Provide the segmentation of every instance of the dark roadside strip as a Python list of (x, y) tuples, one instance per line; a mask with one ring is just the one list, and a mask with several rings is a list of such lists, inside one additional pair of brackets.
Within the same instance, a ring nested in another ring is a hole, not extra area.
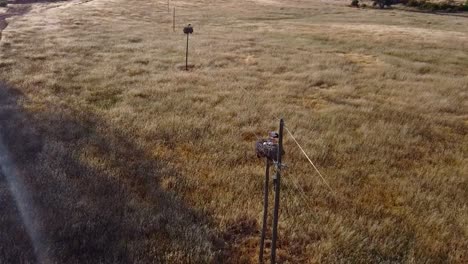
[(56, 0), (16, 0), (9, 2), (7, 8), (6, 6), (7, 11), (5, 13), (1, 13), (0, 16), (0, 41), (2, 37), (2, 32), (8, 25), (7, 19), (14, 16), (19, 16), (24, 15), (30, 11), (31, 9), (31, 5), (37, 3), (59, 2), (62, 2), (63, 0), (58, 1)]
[[(8, 22), (6, 20), (7, 18), (15, 16), (21, 16), (27, 13), (31, 10), (31, 4), (45, 3), (64, 2), (68, 0), (13, 0), (15, 1), (8, 2), (7, 12), (0, 14), (0, 41), (2, 38), (2, 30), (3, 30), (8, 26)], [(87, 0), (89, 1), (85, 1), (83, 2), (88, 2), (92, 0)]]
[[(31, 8), (30, 4), (26, 4), (20, 3), (22, 4), (16, 4), (16, 2), (13, 2), (13, 4), (11, 4), (7, 7), (7, 11), (5, 13), (1, 14), (0, 15), (0, 41), (2, 38), (2, 32), (8, 25), (7, 19), (14, 16), (18, 16), (23, 15), (29, 12)], [(18, 2), (22, 2), (24, 1), (20, 1)]]

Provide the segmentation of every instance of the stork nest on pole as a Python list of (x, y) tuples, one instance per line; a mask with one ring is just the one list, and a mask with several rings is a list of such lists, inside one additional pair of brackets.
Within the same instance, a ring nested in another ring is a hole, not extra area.
[[(258, 158), (266, 158), (270, 161), (277, 161), (279, 146), (277, 142), (278, 134), (275, 132), (270, 132), (269, 134), (269, 138), (267, 139), (261, 139), (257, 141), (256, 142), (255, 147), (256, 145), (256, 154)], [(284, 155), (284, 151), (283, 149), (281, 155)]]
[(277, 159), (279, 146), (276, 144), (266, 139), (261, 139), (256, 142), (256, 154), (258, 158), (266, 158), (271, 161), (276, 161)]

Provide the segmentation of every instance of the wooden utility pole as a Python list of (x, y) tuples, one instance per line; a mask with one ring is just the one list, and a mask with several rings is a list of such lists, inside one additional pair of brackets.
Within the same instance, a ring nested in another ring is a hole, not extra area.
[(193, 26), (192, 28), (191, 24), (187, 24), (189, 25), (186, 27), (184, 27), (184, 32), (187, 36), (186, 54), (186, 71), (188, 71), (188, 56), (189, 40), (189, 35), (193, 33)]
[(279, 145), (276, 168), (275, 185), (274, 187), (275, 191), (274, 207), (273, 222), (272, 240), (271, 247), (271, 263), (276, 264), (276, 247), (278, 227), (279, 212), (280, 194), (281, 173), (282, 165), (281, 161), (283, 148), (283, 134), (284, 120), (282, 119), (280, 120), (279, 139)]
[(173, 11), (173, 32), (175, 32), (175, 25), (176, 13), (176, 9), (174, 6)]
[(186, 51), (186, 71), (188, 71), (188, 56), (189, 40), (189, 34), (187, 34), (187, 38)]
[(259, 262), (261, 264), (265, 263), (264, 262), (264, 256), (263, 258), (264, 252), (264, 243), (266, 235), (267, 222), (268, 212), (268, 202), (269, 184), (269, 180), (270, 162), (268, 158), (266, 158), (266, 169), (265, 173), (264, 192), (264, 199), (263, 218), (262, 229), (260, 245)]

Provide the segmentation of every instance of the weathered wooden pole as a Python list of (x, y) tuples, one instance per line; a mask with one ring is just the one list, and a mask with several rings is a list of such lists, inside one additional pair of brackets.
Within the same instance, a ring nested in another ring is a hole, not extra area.
[(176, 9), (174, 6), (173, 11), (173, 32), (175, 32), (175, 25), (176, 13)]
[(186, 71), (188, 71), (188, 56), (189, 40), (189, 34), (187, 34), (187, 38), (186, 53)]
[(282, 119), (280, 120), (279, 139), (279, 144), (277, 156), (275, 183), (274, 189), (275, 189), (274, 207), (273, 222), (272, 238), (271, 249), (271, 263), (276, 264), (276, 247), (278, 228), (279, 209), (280, 197), (280, 184), (282, 163), (281, 162), (283, 147), (283, 134), (284, 120)]
[(189, 35), (193, 33), (193, 28), (190, 23), (189, 25), (188, 23), (188, 26), (183, 28), (185, 29), (183, 30), (186, 35), (187, 33), (187, 37), (186, 54), (186, 71), (188, 71), (188, 57), (189, 41)]
[(263, 217), (262, 230), (261, 234), (260, 247), (259, 259), (259, 263), (263, 264), (264, 262), (264, 256), (263, 258), (264, 252), (264, 243), (266, 235), (267, 222), (268, 212), (268, 202), (269, 184), (269, 180), (270, 162), (268, 158), (266, 158), (266, 169), (265, 173), (264, 192), (264, 200)]

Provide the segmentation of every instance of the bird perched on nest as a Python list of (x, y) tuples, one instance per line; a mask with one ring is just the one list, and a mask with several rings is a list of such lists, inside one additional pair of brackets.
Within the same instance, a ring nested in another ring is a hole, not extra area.
[[(258, 158), (266, 158), (270, 161), (277, 161), (279, 145), (278, 144), (278, 140), (279, 136), (277, 132), (270, 132), (269, 134), (269, 138), (267, 139), (261, 139), (257, 141), (256, 142), (256, 154)], [(284, 155), (284, 149), (281, 154)]]
[(189, 25), (183, 28), (185, 29), (183, 30), (185, 34), (192, 34), (193, 32), (193, 28), (191, 24), (187, 24)]

